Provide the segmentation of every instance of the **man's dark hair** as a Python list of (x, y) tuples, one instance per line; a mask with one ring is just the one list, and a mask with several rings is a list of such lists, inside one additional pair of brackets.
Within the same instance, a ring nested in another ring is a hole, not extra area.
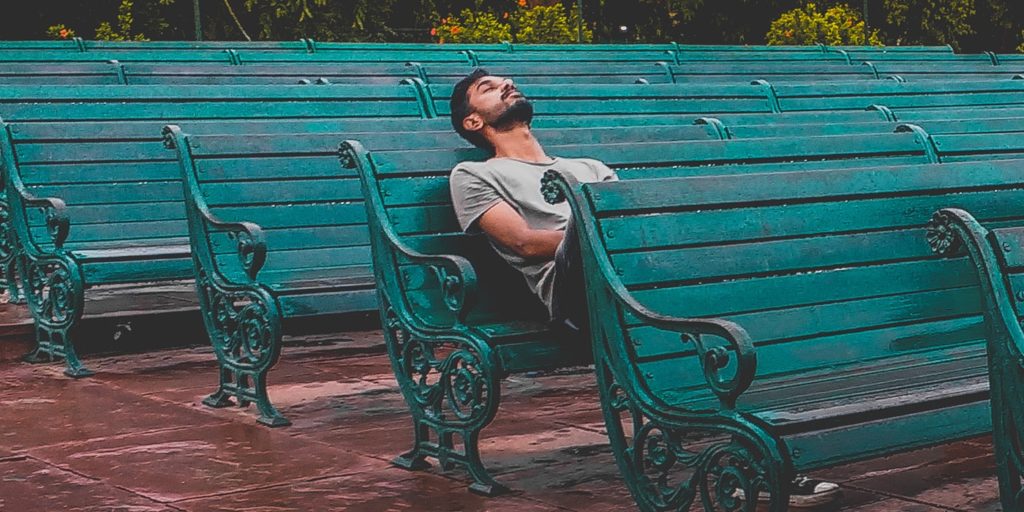
[(454, 129), (459, 135), (477, 147), (488, 150), (493, 151), (493, 147), (479, 131), (474, 132), (467, 130), (463, 127), (463, 120), (471, 114), (471, 108), (469, 102), (469, 90), (480, 78), (490, 75), (484, 68), (478, 68), (456, 84), (450, 100), (451, 122)]

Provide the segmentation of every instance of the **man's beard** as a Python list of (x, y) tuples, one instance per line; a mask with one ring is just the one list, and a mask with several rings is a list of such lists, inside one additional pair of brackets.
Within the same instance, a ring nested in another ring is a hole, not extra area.
[(532, 104), (524, 98), (518, 100), (511, 105), (491, 122), (489, 123), (491, 127), (498, 131), (507, 131), (520, 124), (529, 125), (532, 121), (534, 110)]

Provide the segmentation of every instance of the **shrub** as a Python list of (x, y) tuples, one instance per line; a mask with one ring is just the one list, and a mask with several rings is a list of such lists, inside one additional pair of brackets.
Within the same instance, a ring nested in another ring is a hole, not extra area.
[(804, 7), (791, 10), (784, 13), (772, 23), (766, 37), (768, 45), (803, 45), (812, 44), (841, 45), (881, 45), (877, 30), (872, 31), (865, 41), (864, 24), (858, 12), (843, 3), (821, 12), (814, 3), (809, 3)]
[(469, 9), (465, 9), (457, 16), (443, 19), (440, 25), (431, 30), (431, 34), (440, 43), (495, 43), (511, 40), (511, 30), (509, 25), (499, 20), (494, 14), (487, 12), (475, 12)]
[[(463, 10), (456, 16), (442, 19), (440, 25), (431, 29), (431, 34), (438, 43), (498, 43), (504, 41), (513, 41), (521, 43), (569, 43), (576, 42), (576, 16), (567, 14), (565, 8), (559, 3), (549, 6), (540, 5), (529, 8), (525, 0), (518, 0), (515, 13), (502, 13), (500, 18), (494, 14), (486, 11)], [(593, 32), (583, 24), (583, 42), (592, 42)]]
[[(576, 20), (575, 14), (571, 19), (566, 13), (564, 6), (560, 3), (549, 6), (540, 5), (527, 9), (520, 9), (513, 20), (516, 30), (515, 41), (521, 43), (571, 43), (577, 41)], [(583, 42), (590, 42), (593, 38), (592, 32), (584, 26), (583, 37)]]

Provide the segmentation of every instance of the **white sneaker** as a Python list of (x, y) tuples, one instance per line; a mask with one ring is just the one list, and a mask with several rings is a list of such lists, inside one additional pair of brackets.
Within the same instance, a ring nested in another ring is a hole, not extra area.
[[(832, 502), (840, 495), (840, 489), (838, 484), (809, 478), (805, 476), (797, 476), (791, 483), (790, 487), (789, 508), (809, 508), (818, 507)], [(762, 491), (758, 496), (758, 503), (770, 503), (771, 495)], [(737, 489), (734, 495), (737, 499), (743, 500), (745, 496), (742, 489)]]

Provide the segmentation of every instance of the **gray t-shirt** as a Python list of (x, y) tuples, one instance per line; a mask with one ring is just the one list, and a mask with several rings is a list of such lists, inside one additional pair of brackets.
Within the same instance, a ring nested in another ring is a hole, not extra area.
[[(570, 208), (566, 202), (555, 205), (547, 204), (541, 193), (541, 178), (546, 170), (555, 169), (563, 173), (569, 173), (581, 182), (591, 182), (617, 180), (615, 173), (600, 161), (589, 159), (573, 159), (553, 158), (551, 162), (533, 163), (510, 158), (494, 158), (484, 162), (462, 162), (454, 168), (450, 176), (450, 188), (456, 214), (462, 229), (468, 233), (481, 232), (476, 221), (487, 211), (501, 201), (506, 202), (522, 216), (531, 229), (544, 230), (564, 230), (570, 217)], [(554, 260), (527, 260), (510, 250), (491, 240), (492, 247), (511, 265), (522, 273), (528, 285), (550, 310), (552, 301)]]

